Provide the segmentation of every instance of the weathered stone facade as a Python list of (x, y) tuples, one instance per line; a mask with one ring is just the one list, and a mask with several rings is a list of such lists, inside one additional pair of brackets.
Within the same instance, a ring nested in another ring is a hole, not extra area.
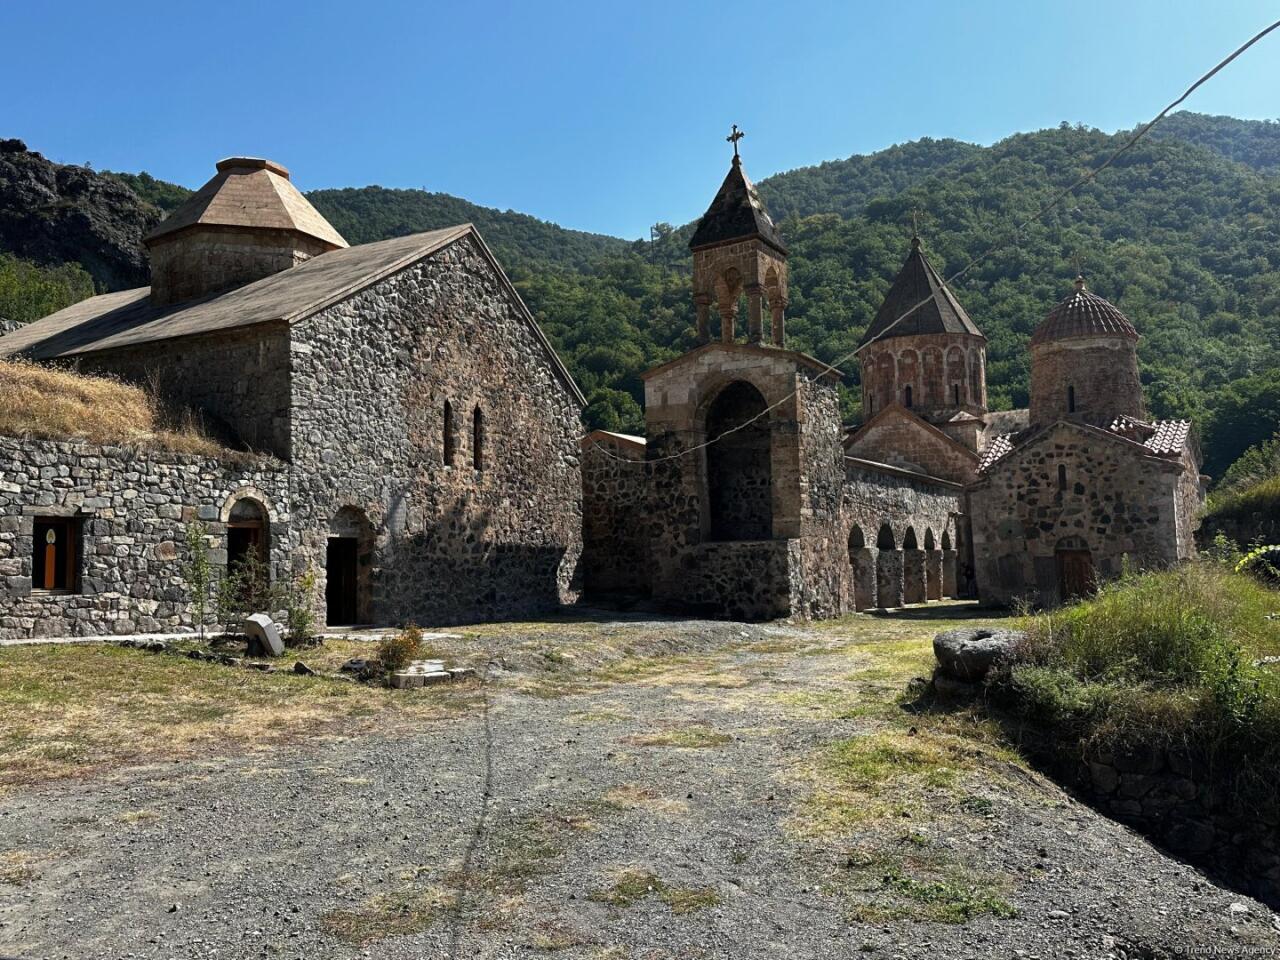
[[(474, 235), (467, 235), (436, 253), (291, 327), (291, 498), (296, 538), (293, 560), (295, 574), (311, 567), (325, 589), (325, 553), (331, 519), (345, 509), (360, 512), (374, 530), (368, 602), (373, 622), (439, 624), (542, 613), (577, 595), (576, 571), (581, 549), (580, 403), (553, 363), (550, 348), (534, 333), (521, 305)], [(452, 437), (446, 458), (446, 430)]]
[(1148, 452), (1142, 445), (1080, 422), (1060, 421), (1025, 441), (990, 468), (969, 490), (979, 595), (1004, 604), (1021, 598), (1051, 604), (1067, 600), (1063, 554), (1087, 553), (1098, 580), (1118, 576), (1126, 562), (1135, 569), (1161, 567), (1194, 555), (1193, 528), (1201, 500), (1198, 471), (1192, 458), (1166, 458)]
[[(14, 442), (12, 463), (0, 462), (7, 502), (0, 502), (0, 522), (18, 539), (4, 554), (7, 631), (86, 633), (189, 626), (181, 582), (146, 551), (177, 536), (187, 515), (228, 523), (211, 505), (231, 487), (257, 484), (262, 515), (269, 515), (272, 575), (297, 582), (312, 573), (317, 622), (431, 625), (535, 615), (577, 598), (582, 545), (581, 394), (474, 228), (465, 225), (351, 249), (288, 183), (283, 167), (243, 158), (219, 164), (219, 175), (149, 238), (176, 274), (158, 298), (196, 286), (234, 289), (170, 306), (141, 290), (96, 297), (30, 325), (0, 341), (0, 354), (23, 353), (146, 384), (282, 461), (260, 477), (152, 454), (92, 455)], [(32, 530), (27, 507), (77, 511), (87, 547), (77, 578), (95, 599), (67, 591), (31, 596)], [(259, 535), (213, 528), (215, 559)], [(25, 449), (36, 459), (30, 469), (17, 455)], [(275, 271), (247, 284), (257, 269)]]
[[(195, 627), (188, 582), (187, 527), (198, 522), (206, 536), (211, 563), (216, 567), (227, 564), (226, 527), (232, 507), (243, 498), (262, 505), (268, 520), (268, 559), (277, 576), (286, 571), (291, 533), (285, 465), (268, 458), (237, 464), (206, 458), (143, 449), (0, 437), (0, 639), (68, 635), (111, 635)], [(52, 592), (32, 585), (34, 554), (42, 545), (32, 541), (37, 521), (70, 520), (77, 539), (78, 574), (66, 588)]]
[(648, 479), (644, 439), (598, 430), (587, 434), (582, 444), (583, 498), (583, 588), (587, 593), (647, 596), (650, 591), (649, 579), (650, 565), (646, 520)]

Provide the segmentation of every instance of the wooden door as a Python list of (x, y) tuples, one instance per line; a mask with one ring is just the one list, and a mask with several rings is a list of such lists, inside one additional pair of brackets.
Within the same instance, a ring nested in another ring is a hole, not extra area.
[(1062, 550), (1057, 552), (1060, 598), (1065, 602), (1092, 594), (1095, 588), (1095, 577), (1090, 550)]

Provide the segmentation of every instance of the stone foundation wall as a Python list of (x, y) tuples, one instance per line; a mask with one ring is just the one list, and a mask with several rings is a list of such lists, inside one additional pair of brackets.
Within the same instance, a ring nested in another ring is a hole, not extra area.
[[(239, 496), (252, 496), (267, 509), (270, 566), (275, 577), (287, 575), (290, 534), (286, 473), (274, 460), (238, 466), (210, 459), (156, 451), (68, 442), (25, 440), (0, 437), (0, 638), (103, 635), (174, 630), (195, 626), (186, 571), (189, 560), (185, 539), (189, 523), (203, 523), (210, 561), (218, 568), (227, 564), (225, 521), (231, 505)], [(50, 593), (33, 587), (34, 526), (38, 518), (70, 518), (80, 531), (79, 584), (70, 591)]]
[(475, 238), (467, 237), (293, 326), (290, 361), (293, 397), (292, 475), (296, 573), (310, 567), (317, 577), (316, 615), (325, 622), (326, 548), (332, 521), (340, 512), (363, 517), (372, 538), (366, 579), (371, 595), (360, 602), (375, 623), (433, 625), (536, 615), (576, 598), (582, 539), (581, 423), (579, 401), (557, 368), (555, 357)]
[(1159, 842), (1194, 864), (1219, 872), (1226, 880), (1275, 908), (1280, 906), (1280, 810), (1273, 801), (1248, 810), (1239, 805), (1223, 777), (1231, 772), (1218, 770), (1182, 749), (1148, 745), (1088, 750), (1084, 755), (1064, 749), (1054, 730), (1033, 730), (1028, 747), (1061, 780), (1071, 785), (1101, 810)]
[(583, 440), (583, 586), (587, 593), (614, 593), (638, 596), (648, 595), (650, 559), (646, 530), (646, 517), (648, 478), (643, 444), (624, 441), (603, 431), (594, 431)]
[(765, 621), (799, 614), (802, 598), (810, 585), (800, 581), (800, 541), (771, 540), (703, 543), (686, 553), (682, 565), (684, 586), (678, 602), (681, 609), (695, 615), (746, 621)]

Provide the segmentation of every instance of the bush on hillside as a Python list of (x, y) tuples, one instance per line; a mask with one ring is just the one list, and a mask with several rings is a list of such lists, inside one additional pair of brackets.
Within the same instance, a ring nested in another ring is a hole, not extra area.
[(1010, 663), (990, 680), (994, 694), (1028, 716), (1051, 725), (1086, 748), (1129, 744), (1178, 745), (1212, 764), (1255, 801), (1280, 787), (1280, 664), (1269, 658), (1280, 658), (1280, 593), (1223, 565), (1208, 562), (1185, 565), (1174, 570), (1130, 576), (1104, 587), (1095, 598), (1029, 619), (1026, 640)]

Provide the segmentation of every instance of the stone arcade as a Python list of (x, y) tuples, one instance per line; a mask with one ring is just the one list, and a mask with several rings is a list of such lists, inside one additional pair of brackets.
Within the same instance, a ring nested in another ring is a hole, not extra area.
[[(219, 162), (216, 176), (148, 236), (154, 286), (94, 297), (0, 338), (0, 355), (22, 355), (163, 386), (164, 391), (262, 454), (251, 466), (161, 452), (26, 440), (0, 441), (0, 636), (123, 633), (191, 626), (192, 615), (184, 577), (186, 526), (201, 521), (216, 563), (257, 549), (275, 578), (316, 574), (314, 604), (321, 623), (443, 623), (537, 614), (576, 597), (574, 574), (581, 549), (580, 393), (477, 232), (470, 224), (351, 248), (292, 185), (284, 168), (263, 159), (235, 158)], [(48, 577), (36, 539), (50, 537), (57, 577)]]
[[(698, 347), (645, 374), (645, 438), (596, 431), (584, 438), (584, 582), (590, 590), (643, 595), (710, 615), (757, 619), (785, 616), (821, 617), (955, 597), (1055, 603), (1089, 590), (1128, 561), (1137, 567), (1165, 566), (1194, 554), (1193, 528), (1204, 492), (1189, 422), (1147, 422), (1138, 377), (1135, 329), (1120, 311), (1076, 280), (1076, 290), (1052, 310), (1031, 339), (1031, 409), (992, 412), (986, 405), (986, 339), (929, 262), (916, 235), (900, 272), (858, 347), (864, 422), (847, 432), (839, 420), (837, 369), (786, 348), (787, 250), (741, 165), (736, 146), (731, 169), (691, 239)], [(748, 307), (745, 338), (737, 321), (742, 298)], [(713, 340), (711, 307), (719, 315), (719, 337)]]

